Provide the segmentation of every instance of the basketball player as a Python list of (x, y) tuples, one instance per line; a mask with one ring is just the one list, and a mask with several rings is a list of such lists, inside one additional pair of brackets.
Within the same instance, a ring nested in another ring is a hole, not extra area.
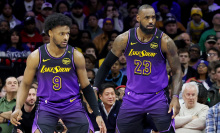
[[(178, 97), (181, 86), (181, 69), (176, 47), (172, 39), (165, 34), (161, 31), (155, 28), (156, 17), (154, 9), (149, 5), (142, 5), (139, 9), (138, 13), (136, 18), (140, 25), (138, 28), (134, 28), (122, 34), (117, 37), (113, 44), (112, 50), (108, 54), (105, 60), (99, 70), (96, 77), (94, 86), (99, 88), (109, 71), (112, 65), (118, 58), (124, 52), (127, 62), (127, 76), (128, 80), (126, 86), (125, 95), (123, 98), (123, 102), (118, 115), (117, 122), (117, 133), (141, 133), (143, 124), (142, 123), (144, 117), (148, 113), (151, 115), (156, 126), (159, 131), (164, 133), (165, 132), (174, 133), (174, 123), (173, 119), (180, 109)], [(166, 70), (166, 59), (167, 59), (172, 70), (173, 78), (172, 96), (172, 100), (169, 106), (169, 99), (167, 91), (168, 82), (168, 78)], [(174, 108), (175, 113), (172, 113), (172, 108)]]
[(24, 77), (22, 81), (18, 92), (17, 99), (16, 107), (11, 117), (12, 124), (16, 125), (20, 124), (19, 120), (21, 119), (21, 108), (27, 97), (28, 92), (35, 74), (37, 74), (38, 83), (37, 95), (39, 98), (39, 103), (34, 122), (32, 128), (32, 133), (37, 133), (41, 132), (46, 133), (53, 133), (57, 122), (61, 118), (67, 127), (70, 133), (86, 133), (94, 131), (91, 123), (82, 106), (79, 93), (80, 87), (81, 87), (84, 95), (89, 104), (93, 111), (96, 116), (96, 121), (100, 128), (100, 133), (106, 133), (106, 128), (103, 120), (100, 115), (97, 102), (92, 88), (88, 80), (86, 71), (85, 66), (85, 60), (82, 54), (69, 45), (67, 43), (69, 38), (70, 28), (72, 23), (70, 19), (66, 16), (62, 14), (53, 14), (48, 17), (45, 22), (45, 31), (50, 37), (50, 43), (44, 45), (38, 48), (38, 49), (31, 53), (27, 60), (27, 65), (24, 73)]

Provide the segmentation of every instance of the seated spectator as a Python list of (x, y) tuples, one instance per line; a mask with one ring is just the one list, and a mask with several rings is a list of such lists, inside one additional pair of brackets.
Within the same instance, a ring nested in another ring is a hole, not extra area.
[(198, 43), (202, 32), (207, 28), (209, 27), (209, 24), (205, 21), (202, 19), (202, 12), (200, 8), (198, 7), (193, 7), (191, 10), (191, 16), (192, 20), (188, 22), (187, 27), (187, 34), (188, 32), (191, 37), (192, 41), (192, 42), (196, 44), (197, 43)]
[(106, 18), (105, 20), (104, 18), (103, 25), (103, 29), (102, 27), (103, 33), (99, 35), (94, 38), (93, 42), (95, 45), (98, 51), (98, 54), (100, 54), (106, 43), (109, 39), (109, 32), (110, 34), (113, 30), (114, 23), (112, 19), (108, 18)]
[(87, 76), (89, 80), (91, 85), (95, 84), (94, 83), (95, 76), (95, 72), (91, 69), (87, 69)]
[(197, 72), (196, 75), (194, 77), (190, 78), (185, 82), (187, 83), (193, 81), (200, 82), (198, 83), (203, 83), (204, 85), (207, 89), (208, 91), (209, 87), (208, 84), (206, 82), (208, 78), (208, 62), (203, 60), (202, 60), (198, 63), (197, 70), (196, 68)]
[(175, 38), (173, 39), (176, 40), (184, 40), (187, 45), (186, 47), (188, 48), (193, 45), (194, 45), (191, 41), (190, 35), (187, 33), (183, 33), (181, 34)]
[(214, 47), (209, 49), (208, 48), (207, 55), (207, 61), (210, 63), (214, 61), (219, 61), (220, 57), (220, 51)]
[(205, 43), (206, 44), (204, 44), (206, 49), (205, 52), (202, 53), (202, 58), (205, 60), (207, 60), (207, 51), (211, 48), (215, 47), (216, 46), (217, 38), (217, 37), (213, 35), (208, 35), (210, 36), (207, 36)]
[[(37, 96), (36, 97), (37, 89), (33, 87), (32, 86), (29, 90), (28, 96), (22, 108), (21, 107), (22, 115), (22, 120), (19, 121), (21, 124), (17, 126), (16, 127), (15, 125), (12, 133), (21, 133), (19, 132), (31, 133), (32, 129), (32, 125), (35, 117), (35, 112), (37, 108), (36, 102)], [(15, 106), (12, 111), (12, 113), (15, 109)]]
[(10, 40), (8, 44), (2, 44), (4, 45), (1, 45), (5, 47), (4, 51), (6, 52), (6, 56), (10, 58), (13, 62), (18, 58), (21, 57), (25, 57), (26, 59), (31, 52), (29, 48), (26, 44), (27, 43), (22, 43), (22, 41), (21, 36), (19, 32), (14, 30), (11, 30), (9, 34), (10, 34)]
[[(159, 29), (163, 29), (164, 25), (163, 23), (166, 19), (168, 17), (174, 17), (174, 15), (170, 13), (167, 13), (166, 16), (165, 15), (163, 20), (156, 21), (156, 25), (155, 26)], [(176, 21), (177, 27), (179, 29), (184, 32), (186, 32), (186, 28), (183, 26), (183, 24), (178, 21)]]
[(17, 25), (21, 24), (21, 21), (16, 18), (13, 14), (13, 9), (12, 11), (13, 6), (11, 4), (7, 3), (5, 5), (4, 3), (2, 10), (2, 14), (0, 16), (0, 20), (5, 20), (9, 22), (10, 24), (10, 29), (12, 29)]
[(85, 62), (86, 66), (86, 69), (91, 69), (96, 72), (94, 73), (97, 73), (98, 69), (99, 68), (95, 68), (96, 61), (95, 57), (91, 54), (85, 54), (84, 56), (85, 60), (86, 64)]
[(36, 26), (40, 33), (42, 33), (44, 28), (44, 22), (47, 17), (53, 13), (53, 9), (52, 11), (53, 7), (52, 9), (52, 4), (48, 2), (44, 2), (46, 3), (43, 3), (41, 9), (41, 13), (36, 16), (35, 21)]
[(217, 104), (210, 108), (209, 107), (208, 113), (206, 117), (206, 133), (219, 133), (220, 131), (220, 118), (219, 120), (220, 114), (220, 102), (217, 103)]
[(186, 81), (190, 78), (195, 76), (197, 72), (196, 71), (195, 69), (194, 69), (188, 64), (190, 59), (189, 55), (189, 51), (186, 49), (179, 49), (178, 51), (179, 59), (182, 66), (183, 64), (183, 66), (185, 70), (183, 74), (184, 76), (182, 78), (182, 82), (185, 83), (185, 81)]
[[(44, 31), (41, 33), (42, 37), (43, 44), (48, 44), (50, 42), (50, 38), (49, 35), (47, 35)], [(39, 46), (35, 48), (41, 47)]]
[(206, 115), (209, 108), (207, 105), (201, 104), (197, 102), (199, 90), (197, 84), (194, 82), (188, 82), (190, 83), (185, 83), (182, 88), (183, 98), (184, 102), (185, 103), (181, 104), (181, 108), (179, 113), (175, 118), (175, 123), (176, 133), (202, 133), (205, 128)]
[(101, 1), (99, 0), (88, 0), (86, 5), (83, 7), (83, 11), (86, 16), (89, 16), (89, 14), (94, 14), (98, 12), (100, 10), (101, 10), (103, 6)]
[(217, 44), (216, 42), (217, 45), (215, 46), (220, 52), (220, 36), (217, 40)]
[(1, 46), (1, 44), (5, 44), (8, 43), (9, 37), (8, 38), (9, 34), (10, 26), (8, 22), (9, 21), (3, 20), (1, 20), (0, 23), (0, 39), (1, 37), (0, 42), (0, 51), (2, 51)]
[(124, 21), (124, 30), (122, 31), (126, 31), (130, 29), (131, 28), (133, 28), (131, 22), (134, 21), (132, 22), (136, 21), (134, 22), (138, 21), (136, 20), (136, 16), (138, 12), (138, 8), (136, 7), (131, 7), (133, 8), (129, 8), (128, 11), (128, 16), (124, 18), (123, 23)]
[(84, 21), (86, 17), (84, 13), (83, 12), (83, 4), (79, 1), (76, 2), (75, 1), (70, 10), (71, 11), (70, 15), (73, 20), (77, 22), (78, 25), (80, 30), (84, 30), (85, 29), (84, 26)]
[(86, 47), (85, 45), (85, 49), (83, 49), (83, 53), (86, 54), (92, 54), (95, 58), (96, 60), (97, 58), (97, 50), (94, 44), (92, 43), (88, 43)]
[[(107, 129), (107, 133), (115, 133), (116, 125), (116, 121), (117, 117), (121, 104), (122, 103), (116, 100), (115, 89), (116, 86), (114, 84), (110, 83), (105, 83), (105, 85), (104, 83), (99, 91), (99, 97), (101, 100), (102, 101), (97, 104), (99, 104), (99, 108), (101, 113), (101, 115), (105, 123)], [(99, 131), (99, 128), (95, 120), (95, 118), (93, 114), (89, 114), (94, 127), (95, 131)]]
[(10, 122), (10, 116), (12, 112), (12, 108), (16, 105), (16, 96), (18, 88), (18, 82), (16, 78), (14, 77), (8, 77), (6, 80), (4, 88), (6, 92), (6, 96), (0, 99), (0, 128), (2, 129), (1, 133), (11, 133), (13, 128), (13, 126)]
[(98, 23), (98, 19), (97, 15), (93, 14), (92, 14), (88, 16), (88, 25), (86, 29), (90, 32), (92, 40), (97, 36), (102, 33), (103, 33), (103, 30), (99, 27)]
[(31, 52), (35, 50), (36, 48), (36, 46), (42, 45), (42, 37), (39, 33), (36, 27), (35, 21), (34, 17), (27, 17), (24, 22), (24, 29), (21, 31), (22, 43), (26, 43), (27, 45), (31, 51)]
[(70, 33), (69, 37), (68, 44), (74, 47), (80, 47), (81, 43), (80, 34), (80, 32), (78, 24), (74, 21), (72, 21), (72, 24), (70, 28)]
[(220, 64), (217, 64), (215, 67), (215, 73), (216, 79), (216, 83), (214, 83), (211, 87), (208, 92), (209, 106), (211, 107), (218, 103), (219, 101), (220, 103), (220, 96), (219, 92), (220, 84)]
[(81, 41), (83, 44), (87, 44), (91, 42), (92, 42), (91, 37), (91, 36), (90, 32), (86, 30), (82, 30), (81, 32), (81, 36), (80, 39), (81, 37)]
[(189, 58), (190, 56), (189, 66), (190, 66), (195, 69), (196, 69), (197, 66), (200, 61), (200, 48), (198, 44), (196, 44), (192, 45), (189, 49)]
[(120, 72), (121, 66), (121, 65), (119, 61), (119, 60), (117, 61), (113, 64), (109, 73), (105, 80), (105, 82), (112, 82), (116, 84), (118, 86), (122, 85), (126, 85), (127, 80), (127, 76), (123, 75), (121, 71)]
[(200, 38), (199, 42), (199, 46), (200, 46), (202, 52), (205, 52), (206, 51), (205, 44), (206, 40), (209, 35), (213, 35), (216, 36), (216, 32), (219, 31), (220, 31), (220, 23), (219, 19), (220, 17), (220, 13), (218, 13), (214, 15), (212, 19), (213, 27), (213, 28), (208, 30), (204, 32), (203, 33)]
[(214, 0), (208, 0), (208, 3), (209, 7), (208, 7), (210, 12), (216, 11), (216, 10), (220, 9), (220, 6), (218, 4), (214, 3)]
[(59, 1), (56, 5), (56, 12), (58, 13), (62, 13), (69, 12), (70, 11), (70, 7), (69, 3), (63, 0)]
[(111, 5), (106, 5), (105, 10), (104, 8), (104, 13), (103, 18), (102, 18), (98, 20), (98, 24), (100, 28), (103, 28), (105, 19), (108, 18), (113, 20), (112, 23), (113, 21), (113, 25), (114, 27), (112, 28), (120, 32), (124, 31), (123, 30), (123, 26), (124, 28), (122, 20), (119, 19), (119, 13), (115, 6)]
[(207, 83), (210, 87), (214, 84), (216, 83), (216, 77), (215, 68), (219, 63), (220, 65), (220, 62), (218, 61), (213, 61), (209, 63), (208, 70), (208, 77), (209, 77), (207, 81)]
[(164, 27), (164, 31), (167, 35), (173, 39), (182, 33), (184, 32), (182, 31), (177, 27), (177, 23), (176, 18), (172, 16), (173, 17), (169, 16), (171, 17), (167, 17), (163, 22)]

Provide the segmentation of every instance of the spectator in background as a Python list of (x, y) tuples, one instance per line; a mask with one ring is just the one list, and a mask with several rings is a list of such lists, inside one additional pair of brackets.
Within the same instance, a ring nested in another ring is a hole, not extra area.
[(212, 35), (208, 35), (210, 36), (207, 36), (206, 40), (204, 46), (205, 44), (205, 47), (206, 51), (202, 53), (202, 58), (205, 60), (207, 60), (207, 51), (211, 48), (215, 47), (216, 45), (217, 40), (216, 36)]
[(209, 106), (211, 107), (218, 103), (219, 101), (220, 103), (220, 96), (219, 92), (220, 84), (220, 64), (217, 64), (215, 67), (215, 73), (216, 79), (216, 83), (212, 85), (210, 89), (208, 91)]
[(106, 5), (106, 7), (104, 9), (104, 13), (103, 18), (99, 19), (98, 22), (99, 27), (102, 28), (104, 27), (104, 22), (106, 18), (112, 19), (113, 25), (114, 27), (112, 28), (118, 31), (121, 32), (123, 31), (123, 26), (124, 28), (122, 20), (119, 19), (119, 13), (116, 7), (112, 5)]
[(90, 32), (92, 40), (97, 36), (101, 34), (102, 32), (103, 34), (103, 30), (99, 27), (98, 23), (98, 19), (97, 15), (93, 14), (92, 14), (88, 16), (88, 23), (87, 30)]
[(187, 33), (182, 33), (177, 37), (173, 39), (176, 40), (184, 40), (187, 45), (186, 47), (188, 48), (193, 45), (194, 45), (191, 41), (190, 35)]
[[(46, 44), (50, 42), (50, 38), (49, 35), (47, 35), (44, 31), (41, 33), (42, 37), (43, 44)], [(37, 49), (39, 47), (38, 45)]]
[(212, 48), (210, 48), (207, 52), (207, 61), (210, 63), (214, 61), (219, 61), (220, 57), (220, 51), (214, 47)]
[(190, 59), (189, 54), (189, 53), (188, 49), (184, 48), (186, 49), (182, 48), (184, 49), (179, 49), (178, 51), (179, 59), (182, 66), (183, 64), (183, 66), (185, 70), (183, 74), (185, 75), (182, 77), (183, 84), (184, 82), (185, 84), (185, 80), (186, 81), (190, 78), (195, 76), (197, 72), (196, 71), (196, 70), (191, 67), (190, 67), (188, 63)]
[(72, 19), (76, 21), (78, 25), (80, 30), (84, 30), (84, 21), (86, 17), (84, 13), (83, 12), (83, 4), (79, 1), (77, 2), (76, 2), (72, 5), (71, 10), (71, 11), (70, 15)]
[(218, 38), (217, 41), (216, 45), (217, 44), (215, 47), (220, 51), (220, 38)]
[(119, 61), (119, 60), (117, 61), (112, 65), (111, 70), (110, 70), (108, 75), (107, 76), (105, 80), (105, 82), (112, 82), (116, 84), (118, 86), (122, 85), (126, 85), (127, 80), (127, 76), (123, 75), (121, 71), (120, 72), (121, 66), (121, 65)]
[(31, 52), (29, 48), (26, 44), (27, 43), (22, 43), (22, 41), (21, 36), (19, 32), (15, 30), (11, 30), (9, 36), (10, 36), (10, 40), (8, 44), (3, 44), (4, 47), (5, 45), (5, 49), (4, 51), (6, 52), (6, 56), (10, 58), (13, 62), (18, 58), (21, 57), (28, 57), (28, 56)]
[(8, 3), (4, 4), (4, 5), (2, 9), (2, 14), (0, 16), (0, 20), (5, 20), (9, 22), (10, 24), (10, 29), (12, 29), (17, 25), (21, 24), (21, 21), (16, 18), (13, 14), (13, 9), (12, 11), (13, 6)]
[(175, 123), (176, 133), (202, 133), (205, 128), (205, 125), (206, 115), (209, 108), (207, 105), (201, 104), (197, 102), (199, 92), (198, 85), (195, 83), (197, 82), (188, 82), (190, 83), (185, 83), (182, 88), (182, 90), (184, 102), (185, 103), (181, 104), (181, 108), (179, 113), (175, 118)]
[(36, 26), (40, 33), (42, 33), (42, 32), (44, 28), (44, 22), (47, 17), (53, 13), (53, 12), (52, 8), (53, 10), (52, 5), (53, 4), (46, 2), (44, 4), (43, 2), (41, 9), (41, 13), (37, 15), (35, 20)]
[(175, 17), (167, 17), (163, 22), (164, 27), (164, 31), (169, 37), (173, 39), (182, 33), (184, 32), (180, 30), (177, 26), (177, 22)]
[(87, 76), (89, 80), (91, 85), (95, 84), (94, 83), (95, 76), (95, 72), (91, 69), (87, 69)]
[(102, 31), (103, 29), (103, 33), (99, 35), (94, 38), (93, 42), (95, 45), (98, 51), (98, 54), (100, 54), (106, 43), (109, 39), (109, 33), (111, 33), (111, 30), (112, 32), (114, 26), (114, 22), (113, 20), (109, 18), (105, 18), (103, 22), (103, 26)]
[(63, 13), (71, 11), (70, 10), (70, 8), (69, 3), (63, 0), (62, 0), (58, 2), (56, 6), (56, 12), (59, 13)]
[(121, 103), (125, 94), (125, 90), (126, 86), (125, 85), (121, 85), (121, 86), (116, 87), (116, 89), (119, 93), (119, 101), (121, 101)]
[(40, 14), (41, 14), (42, 9), (41, 11), (42, 6), (45, 1), (46, 0), (34, 0), (34, 5), (32, 6), (34, 6), (32, 10), (35, 14), (36, 16)]
[[(117, 101), (116, 98), (115, 89), (116, 87), (117, 86), (112, 83), (104, 83), (99, 91), (99, 97), (101, 100), (102, 101), (97, 104), (99, 104), (99, 108), (101, 113), (101, 115), (105, 123), (107, 129), (107, 133), (115, 133), (116, 125), (116, 121), (117, 117), (121, 104), (121, 102)], [(95, 118), (93, 114), (91, 114), (90, 117), (95, 130), (95, 131), (99, 131), (99, 128), (95, 121)]]
[(122, 31), (126, 31), (130, 29), (130, 28), (134, 28), (132, 27), (131, 27), (130, 23), (132, 22), (135, 17), (135, 22), (136, 20), (136, 16), (138, 12), (138, 8), (136, 7), (132, 7), (128, 9), (128, 15), (125, 19), (124, 17), (123, 23), (124, 21), (124, 30)]
[(205, 52), (206, 50), (205, 45), (206, 39), (209, 35), (213, 35), (216, 36), (216, 32), (220, 32), (220, 13), (218, 13), (214, 15), (212, 20), (213, 26), (213, 28), (206, 31), (202, 34), (199, 41), (199, 45), (201, 49), (202, 52)]
[(100, 10), (102, 9), (102, 4), (100, 0), (87, 0), (87, 4), (83, 7), (84, 14), (87, 16), (89, 16), (91, 14), (95, 14)]
[(187, 32), (191, 37), (193, 39), (191, 39), (194, 44), (198, 43), (202, 32), (207, 28), (209, 27), (209, 24), (205, 21), (202, 19), (203, 14), (202, 16), (202, 12), (200, 8), (198, 7), (192, 7), (191, 12), (191, 16), (192, 20), (188, 22), (187, 27)]
[(6, 80), (4, 88), (6, 92), (6, 96), (0, 99), (0, 126), (2, 129), (1, 133), (11, 133), (13, 126), (10, 122), (10, 116), (12, 112), (12, 108), (16, 105), (16, 96), (18, 88), (18, 82), (16, 78), (14, 77), (8, 77)]
[(86, 64), (85, 62), (86, 66), (86, 69), (92, 69), (95, 73), (96, 74), (98, 70), (98, 68), (95, 68), (96, 61), (95, 57), (91, 54), (85, 54), (84, 56), (85, 60)]
[(220, 62), (218, 61), (212, 61), (211, 63), (210, 61), (208, 68), (208, 72), (209, 80), (207, 80), (207, 84), (211, 87), (213, 86), (214, 83), (215, 85), (217, 78), (216, 80), (216, 75), (215, 68), (219, 63), (220, 65)]
[(87, 30), (82, 30), (81, 32), (81, 36), (80, 39), (81, 37), (81, 41), (83, 44), (87, 44), (91, 42), (92, 42), (91, 37), (91, 35), (89, 31)]
[(210, 108), (209, 107), (208, 113), (206, 117), (206, 133), (219, 133), (220, 131), (220, 118), (219, 120), (220, 114), (220, 102), (218, 103), (217, 104)]
[(74, 21), (72, 21), (72, 24), (70, 28), (70, 36), (68, 42), (68, 44), (74, 47), (80, 47), (81, 41), (80, 36), (80, 32), (78, 24)]
[[(158, 20), (156, 23), (156, 27), (159, 29), (163, 29), (164, 25), (163, 23), (166, 19), (166, 18), (170, 17), (174, 17), (175, 19), (175, 16), (173, 14), (169, 13), (167, 13), (163, 20)], [(186, 32), (186, 28), (182, 25), (183, 24), (178, 21), (176, 21), (178, 29), (179, 29), (184, 32)]]
[[(21, 107), (22, 115), (22, 120), (19, 121), (21, 124), (17, 126), (14, 126), (13, 132), (11, 133), (20, 133), (22, 132), (27, 133), (31, 133), (32, 131), (32, 126), (35, 116), (35, 112), (37, 108), (36, 102), (37, 98), (36, 93), (37, 93), (37, 89), (32, 86), (33, 87), (30, 87), (29, 91), (28, 96), (22, 108)], [(16, 107), (14, 107), (12, 111), (13, 112)]]
[[(1, 37), (0, 42), (0, 46), (1, 48), (1, 44), (9, 43), (8, 42), (8, 38), (9, 34), (10, 26), (9, 22), (5, 20), (1, 20), (0, 23), (0, 39)], [(1, 49), (0, 47), (0, 51), (3, 51)]]
[(207, 89), (208, 91), (209, 87), (206, 82), (206, 81), (208, 78), (208, 62), (203, 60), (201, 60), (198, 64), (196, 69), (197, 73), (196, 74), (194, 77), (190, 78), (185, 82), (187, 83), (193, 81), (200, 82), (198, 83), (203, 83)]
[(84, 50), (84, 54), (90, 54), (94, 56), (96, 60), (97, 58), (97, 51), (95, 45), (92, 43), (88, 43)]
[(189, 54), (190, 52), (189, 57), (190, 57), (189, 66), (190, 66), (195, 69), (196, 69), (197, 66), (200, 61), (200, 48), (198, 44), (196, 44), (192, 45), (189, 49)]
[(42, 44), (42, 37), (39, 33), (37, 29), (35, 24), (35, 20), (34, 17), (27, 17), (24, 22), (24, 29), (21, 31), (22, 43), (26, 43), (29, 48), (31, 51), (31, 52), (35, 50), (36, 48), (36, 46), (38, 46)]
[[(24, 16), (27, 11), (32, 11), (34, 9), (34, 1), (38, 1), (40, 0), (16, 0), (13, 7), (15, 17), (20, 20), (22, 21), (24, 20)], [(36, 3), (38, 2), (35, 2)]]

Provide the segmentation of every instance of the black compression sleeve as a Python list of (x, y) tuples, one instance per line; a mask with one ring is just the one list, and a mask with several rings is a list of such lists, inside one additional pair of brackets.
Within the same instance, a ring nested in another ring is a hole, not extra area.
[(102, 83), (108, 74), (110, 69), (111, 69), (111, 67), (118, 59), (118, 57), (114, 55), (110, 50), (109, 52), (101, 66), (98, 71), (97, 75), (95, 77), (95, 81), (93, 86), (99, 88), (99, 90)]
[(82, 88), (83, 94), (85, 97), (85, 98), (93, 111), (93, 114), (96, 116), (101, 115), (100, 112), (97, 101), (96, 97), (93, 90), (92, 86), (89, 84), (88, 86), (83, 89)]

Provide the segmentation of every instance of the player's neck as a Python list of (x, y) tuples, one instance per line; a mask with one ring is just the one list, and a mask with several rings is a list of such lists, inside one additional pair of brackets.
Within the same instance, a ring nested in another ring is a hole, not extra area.
[(35, 106), (35, 104), (32, 106), (30, 106), (25, 103), (24, 106), (25, 113), (26, 112), (31, 112)]
[(47, 49), (51, 56), (56, 57), (61, 57), (64, 53), (66, 49), (67, 48), (60, 49), (62, 48), (58, 48), (55, 44), (50, 43), (48, 44), (47, 45)]
[(141, 30), (140, 28), (137, 28), (137, 35), (138, 39), (142, 42), (146, 42), (150, 41), (154, 34), (146, 34), (142, 31)]

